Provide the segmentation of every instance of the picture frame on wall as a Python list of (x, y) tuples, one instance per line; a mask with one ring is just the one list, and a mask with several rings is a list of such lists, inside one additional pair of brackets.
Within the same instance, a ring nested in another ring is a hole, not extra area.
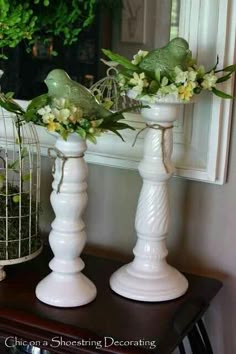
[(144, 44), (146, 39), (145, 27), (146, 17), (146, 0), (123, 0), (122, 16), (121, 27), (121, 41), (128, 43), (137, 43)]

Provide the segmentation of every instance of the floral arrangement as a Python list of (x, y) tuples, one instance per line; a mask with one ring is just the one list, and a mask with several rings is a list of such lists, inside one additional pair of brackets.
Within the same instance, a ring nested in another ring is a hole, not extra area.
[[(114, 113), (111, 112), (105, 119), (95, 115), (89, 116), (84, 115), (83, 109), (80, 106), (76, 105), (66, 98), (50, 98), (49, 95), (46, 99), (45, 104), (41, 108), (37, 109), (36, 114), (32, 117), (32, 105), (29, 105), (28, 109), (25, 113), (24, 116), (26, 120), (33, 120), (35, 124), (43, 126), (50, 132), (57, 132), (66, 140), (68, 135), (71, 133), (76, 133), (83, 138), (95, 143), (96, 143), (96, 137), (99, 137), (104, 132), (109, 130), (113, 132), (123, 140), (121, 135), (117, 130), (128, 129), (134, 129), (126, 124), (118, 121), (125, 118), (122, 115), (126, 110)], [(42, 97), (44, 102), (45, 97)]]
[(236, 65), (231, 65), (219, 70), (217, 69), (218, 59), (216, 65), (208, 71), (201, 65), (198, 66), (192, 57), (191, 52), (188, 47), (188, 43), (183, 38), (176, 38), (163, 47), (150, 52), (141, 50), (133, 56), (133, 60), (129, 61), (128, 59), (120, 55), (104, 49), (103, 52), (113, 62), (107, 62), (108, 65), (119, 65), (118, 70), (117, 79), (120, 89), (122, 95), (127, 93), (131, 98), (152, 103), (159, 99), (168, 95), (173, 95), (181, 101), (186, 102), (190, 101), (195, 94), (199, 94), (203, 91), (210, 91), (214, 94), (222, 98), (233, 98), (232, 96), (218, 89), (218, 84), (228, 80), (236, 70)]
[[(55, 132), (62, 136), (65, 141), (70, 133), (76, 133), (84, 139), (91, 141), (92, 143), (96, 143), (96, 137), (100, 136), (103, 132), (111, 131), (124, 140), (118, 130), (130, 129), (134, 130), (134, 128), (125, 123), (119, 121), (124, 119), (123, 113), (130, 110), (130, 107), (121, 111), (113, 113), (108, 110), (109, 114), (102, 118), (100, 115), (84, 115), (83, 109), (66, 98), (53, 98), (47, 95), (47, 94), (39, 96), (33, 99), (25, 111), (13, 98), (13, 94), (11, 93), (4, 94), (0, 92), (0, 106), (10, 112), (15, 113), (20, 120), (31, 121), (35, 124), (45, 127), (50, 132)], [(139, 104), (136, 108), (141, 107)]]

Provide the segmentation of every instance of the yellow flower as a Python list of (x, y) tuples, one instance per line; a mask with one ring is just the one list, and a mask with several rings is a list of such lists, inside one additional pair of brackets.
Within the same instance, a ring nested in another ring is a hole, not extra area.
[(48, 131), (53, 132), (54, 132), (59, 129), (60, 125), (60, 124), (53, 121), (54, 120), (49, 120), (47, 126)]
[(196, 86), (191, 82), (186, 83), (188, 84), (182, 85), (179, 87), (178, 88), (178, 95), (181, 100), (185, 101), (189, 101), (190, 99), (193, 95), (193, 88)]

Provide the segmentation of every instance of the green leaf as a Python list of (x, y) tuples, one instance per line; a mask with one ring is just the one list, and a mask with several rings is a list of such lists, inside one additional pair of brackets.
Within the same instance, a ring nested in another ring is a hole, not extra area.
[(21, 149), (21, 159), (23, 159), (28, 155), (28, 151), (26, 147), (25, 147)]
[(47, 95), (49, 94), (43, 94), (32, 99), (32, 100), (28, 106), (26, 111), (24, 115), (24, 119), (27, 121), (31, 121), (35, 123), (40, 124), (37, 114), (37, 111), (41, 108), (45, 106), (49, 103), (50, 99), (51, 98)]
[(129, 124), (117, 122), (115, 124), (114, 122), (111, 126), (112, 130), (114, 128), (117, 130), (121, 130), (128, 129), (135, 130), (135, 128), (131, 126), (127, 125)]
[(223, 92), (224, 91), (221, 91), (213, 87), (212, 90), (213, 93), (219, 97), (223, 98), (224, 99), (232, 99), (233, 97), (233, 96)]
[(79, 135), (84, 139), (86, 138), (86, 132), (83, 128), (79, 127), (76, 129), (76, 131), (78, 134)]
[(13, 98), (14, 94), (14, 92), (7, 92), (5, 95), (6, 98)]
[(96, 137), (93, 135), (89, 133), (88, 133), (86, 137), (88, 140), (94, 144), (98, 143), (97, 142)]
[(160, 69), (156, 69), (155, 72), (155, 78), (158, 83), (160, 83), (161, 79)]
[(5, 60), (9, 59), (8, 58), (6, 55), (2, 54), (0, 54), (0, 59)]
[(220, 83), (226, 81), (231, 77), (232, 73), (231, 72), (226, 75), (219, 78), (216, 82), (216, 83)]
[(235, 72), (236, 72), (236, 64), (228, 66), (227, 67), (222, 69), (222, 71), (232, 72), (230, 73)]
[(0, 106), (2, 107), (9, 112), (14, 113), (20, 115), (22, 115), (26, 112), (11, 98), (7, 98), (4, 94), (0, 94)]
[(98, 119), (93, 121), (96, 128), (100, 126), (103, 122), (103, 119)]
[(68, 132), (65, 128), (64, 130), (61, 126), (60, 135), (62, 136), (63, 140), (65, 140), (66, 142), (69, 133)]
[(24, 182), (32, 180), (31, 179), (31, 173), (27, 173), (29, 174), (24, 175), (22, 179), (23, 179)]
[(208, 73), (212, 71), (215, 71), (216, 67), (217, 68), (219, 61), (219, 57), (217, 54), (217, 58), (216, 63), (213, 68), (208, 71)]
[(149, 86), (148, 91), (149, 93), (154, 94), (157, 92), (160, 87), (160, 86), (158, 82), (154, 80), (152, 80)]
[(236, 72), (236, 64), (232, 64), (234, 65), (231, 65), (219, 70), (216, 70), (215, 73), (224, 72), (229, 72), (231, 73)]
[(150, 108), (148, 107), (150, 106), (141, 104), (138, 104), (131, 106), (114, 113), (112, 113), (104, 118), (104, 122), (106, 121), (110, 121), (117, 122), (117, 121), (125, 119), (125, 116), (124, 118), (123, 113), (130, 112), (132, 112), (138, 109), (146, 108)]
[(15, 204), (18, 204), (19, 203), (21, 199), (20, 195), (14, 195), (12, 199)]
[(109, 50), (105, 49), (102, 49), (102, 51), (107, 57), (113, 61), (114, 61), (121, 65), (125, 68), (134, 71), (140, 71), (137, 66), (133, 64), (126, 58), (118, 54), (114, 53)]
[(33, 111), (35, 112), (36, 111), (48, 104), (49, 100), (49, 98), (48, 94), (44, 94), (39, 96), (38, 96), (32, 99), (31, 103), (28, 106), (26, 112)]
[(107, 129), (109, 130), (115, 134), (124, 142), (125, 142), (124, 138), (122, 136), (117, 130), (110, 128), (111, 129)]
[(14, 170), (19, 167), (19, 160), (16, 160), (10, 164), (8, 164), (8, 168)]

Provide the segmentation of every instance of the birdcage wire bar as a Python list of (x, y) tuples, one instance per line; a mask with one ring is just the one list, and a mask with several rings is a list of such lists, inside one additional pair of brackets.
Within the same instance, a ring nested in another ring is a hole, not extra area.
[(3, 266), (13, 264), (20, 263), (31, 259), (35, 257), (41, 252), (42, 248), (38, 227), (39, 219), (40, 187), (40, 148), (36, 130), (32, 124), (22, 121), (18, 121), (22, 118), (8, 112), (1, 108), (0, 111), (0, 281), (3, 276)]

